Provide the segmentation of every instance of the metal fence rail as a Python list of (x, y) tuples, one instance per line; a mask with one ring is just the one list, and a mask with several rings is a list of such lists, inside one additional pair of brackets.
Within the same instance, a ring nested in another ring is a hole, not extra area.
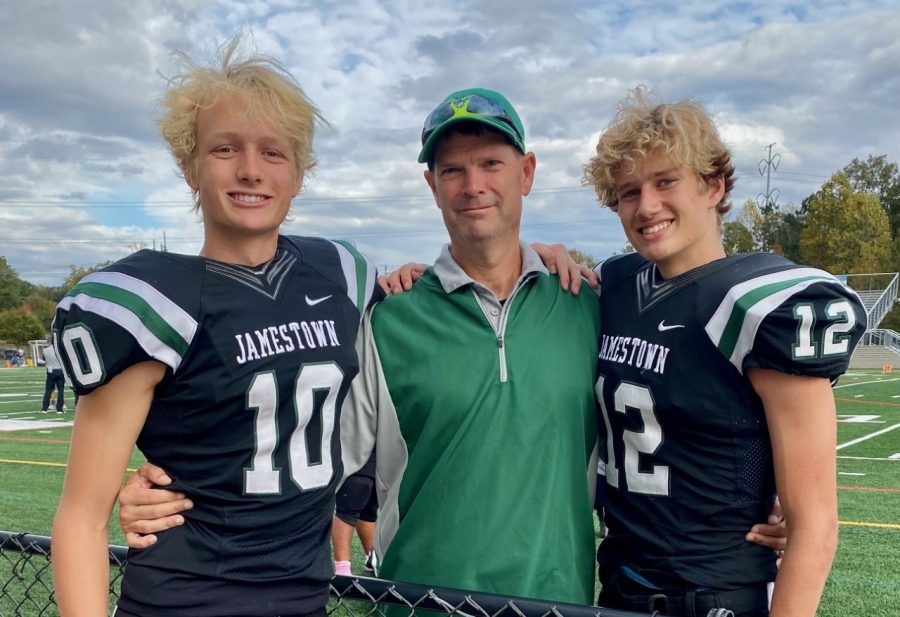
[[(327, 612), (333, 617), (384, 617), (385, 605), (404, 607), (403, 614), (435, 617), (441, 614), (457, 617), (648, 617), (649, 614), (614, 610), (590, 606), (550, 602), (446, 588), (432, 587), (365, 577), (335, 576), (330, 587), (331, 598)], [(54, 599), (50, 563), (50, 537), (0, 531), (0, 617), (59, 617)], [(127, 548), (120, 546), (109, 546), (111, 603), (115, 602), (126, 562)]]

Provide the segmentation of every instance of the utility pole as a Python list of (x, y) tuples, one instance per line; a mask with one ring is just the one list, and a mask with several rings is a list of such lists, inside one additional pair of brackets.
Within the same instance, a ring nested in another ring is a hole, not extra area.
[(771, 172), (777, 169), (781, 159), (781, 155), (777, 153), (773, 155), (772, 149), (776, 143), (772, 143), (766, 146), (768, 153), (766, 158), (760, 160), (758, 164), (758, 169), (761, 176), (765, 174), (766, 180), (766, 191), (757, 195), (757, 202), (763, 215), (771, 212), (775, 209), (777, 200), (779, 193), (779, 188), (771, 189)]

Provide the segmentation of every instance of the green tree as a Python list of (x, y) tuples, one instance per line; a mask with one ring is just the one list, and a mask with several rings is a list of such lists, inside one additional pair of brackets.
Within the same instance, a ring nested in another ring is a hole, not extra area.
[(900, 303), (896, 302), (895, 303), (892, 309), (884, 318), (881, 322), (878, 327), (882, 329), (889, 329), (894, 331), (900, 333)]
[(568, 250), (568, 254), (575, 262), (589, 267), (593, 269), (600, 262), (596, 258), (588, 254), (580, 252), (579, 250), (573, 248)]
[(835, 273), (854, 273), (882, 271), (891, 265), (891, 238), (889, 221), (877, 198), (873, 195), (854, 191), (847, 178), (842, 172), (838, 172), (822, 186), (819, 191), (806, 200), (807, 211), (804, 224), (799, 237), (801, 262)]
[(788, 204), (781, 212), (781, 219), (778, 226), (773, 235), (773, 251), (795, 262), (801, 262), (800, 241), (800, 234), (805, 221), (805, 213), (792, 204)]
[(864, 161), (854, 158), (843, 170), (854, 190), (875, 195), (879, 198), (882, 207), (887, 213), (890, 219), (892, 234), (897, 235), (900, 230), (900, 170), (896, 163), (888, 161), (886, 155), (871, 155)]
[(59, 289), (60, 298), (70, 291), (82, 278), (107, 266), (113, 263), (112, 261), (107, 261), (92, 267), (83, 267), (70, 265), (70, 272), (63, 282)]
[(15, 270), (10, 266), (5, 257), (0, 256), (0, 310), (17, 307), (21, 306), (24, 297), (27, 292), (28, 286), (24, 281), (20, 280)]
[(20, 308), (12, 308), (0, 311), (0, 339), (15, 345), (24, 345), (27, 341), (42, 338), (47, 334), (47, 327), (42, 324), (35, 315)]
[(43, 291), (44, 288), (35, 288), (24, 300), (22, 307), (34, 314), (38, 321), (45, 325), (48, 331), (55, 314), (55, 308), (60, 298), (52, 299), (48, 298)]
[[(804, 212), (791, 203), (781, 207), (768, 204), (761, 209), (754, 200), (748, 200), (743, 205), (734, 222), (739, 223), (751, 233), (753, 248), (748, 250), (777, 253), (795, 261), (800, 261), (799, 248), (799, 235), (803, 222)], [(738, 239), (734, 237), (735, 233), (744, 234), (737, 228), (733, 228), (729, 239), (732, 243)], [(746, 238), (742, 238), (741, 251), (746, 252)], [(728, 228), (726, 223), (726, 233)]]
[(892, 255), (891, 264), (888, 270), (894, 272), (900, 272), (900, 233), (897, 233), (894, 237), (892, 243)]
[(723, 240), (723, 244), (727, 255), (750, 252), (754, 251), (754, 241), (752, 231), (747, 228), (745, 224), (739, 221), (733, 221), (724, 223)]

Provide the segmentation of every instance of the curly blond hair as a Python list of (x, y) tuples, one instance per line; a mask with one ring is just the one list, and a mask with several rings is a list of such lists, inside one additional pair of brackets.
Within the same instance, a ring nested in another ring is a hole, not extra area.
[(735, 181), (731, 153), (722, 141), (713, 122), (701, 105), (689, 99), (667, 104), (659, 102), (653, 93), (642, 85), (633, 90), (620, 102), (616, 115), (601, 136), (596, 147), (597, 154), (584, 166), (584, 182), (594, 188), (600, 203), (618, 212), (618, 199), (616, 194), (615, 177), (624, 164), (634, 166), (637, 161), (653, 154), (661, 153), (675, 163), (693, 170), (706, 186), (720, 178), (724, 180), (724, 194), (716, 209), (720, 220), (732, 208), (728, 198)]
[[(244, 35), (240, 33), (219, 48), (219, 57), (214, 65), (202, 66), (181, 51), (176, 54), (184, 67), (183, 72), (168, 78), (166, 91), (161, 102), (163, 113), (158, 122), (160, 131), (185, 178), (197, 179), (197, 118), (199, 110), (212, 108), (223, 97), (233, 97), (245, 103), (247, 116), (265, 121), (284, 133), (293, 146), (295, 172), (299, 175), (315, 166), (312, 145), (316, 124), (325, 122), (320, 113), (297, 82), (280, 63), (270, 57), (254, 54), (242, 59), (238, 53)], [(199, 206), (199, 194), (194, 190), (195, 208)]]

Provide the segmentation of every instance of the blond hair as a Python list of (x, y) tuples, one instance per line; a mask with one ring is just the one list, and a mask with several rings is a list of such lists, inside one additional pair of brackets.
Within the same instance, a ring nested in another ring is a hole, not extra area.
[(597, 154), (584, 167), (584, 181), (593, 187), (601, 203), (618, 212), (615, 178), (623, 165), (635, 166), (636, 161), (658, 153), (667, 157), (673, 162), (693, 170), (706, 186), (722, 178), (724, 182), (724, 194), (716, 208), (720, 220), (732, 208), (728, 198), (735, 181), (731, 153), (722, 141), (713, 122), (701, 105), (688, 99), (669, 104), (656, 102), (654, 95), (647, 88), (640, 86), (630, 92), (620, 103), (616, 115), (601, 136), (596, 147)]
[[(293, 146), (295, 172), (298, 176), (314, 167), (316, 161), (313, 155), (312, 144), (316, 124), (324, 122), (319, 112), (298, 83), (279, 62), (269, 57), (257, 54), (242, 58), (237, 54), (244, 35), (240, 33), (219, 48), (219, 56), (215, 64), (207, 66), (200, 65), (183, 52), (176, 53), (184, 67), (184, 71), (167, 79), (167, 88), (161, 103), (163, 114), (159, 120), (159, 129), (182, 173), (188, 179), (197, 179), (197, 116), (200, 109), (209, 109), (226, 96), (236, 98), (245, 104), (248, 117), (265, 121), (284, 134)], [(194, 190), (195, 207), (199, 206), (199, 194)]]

